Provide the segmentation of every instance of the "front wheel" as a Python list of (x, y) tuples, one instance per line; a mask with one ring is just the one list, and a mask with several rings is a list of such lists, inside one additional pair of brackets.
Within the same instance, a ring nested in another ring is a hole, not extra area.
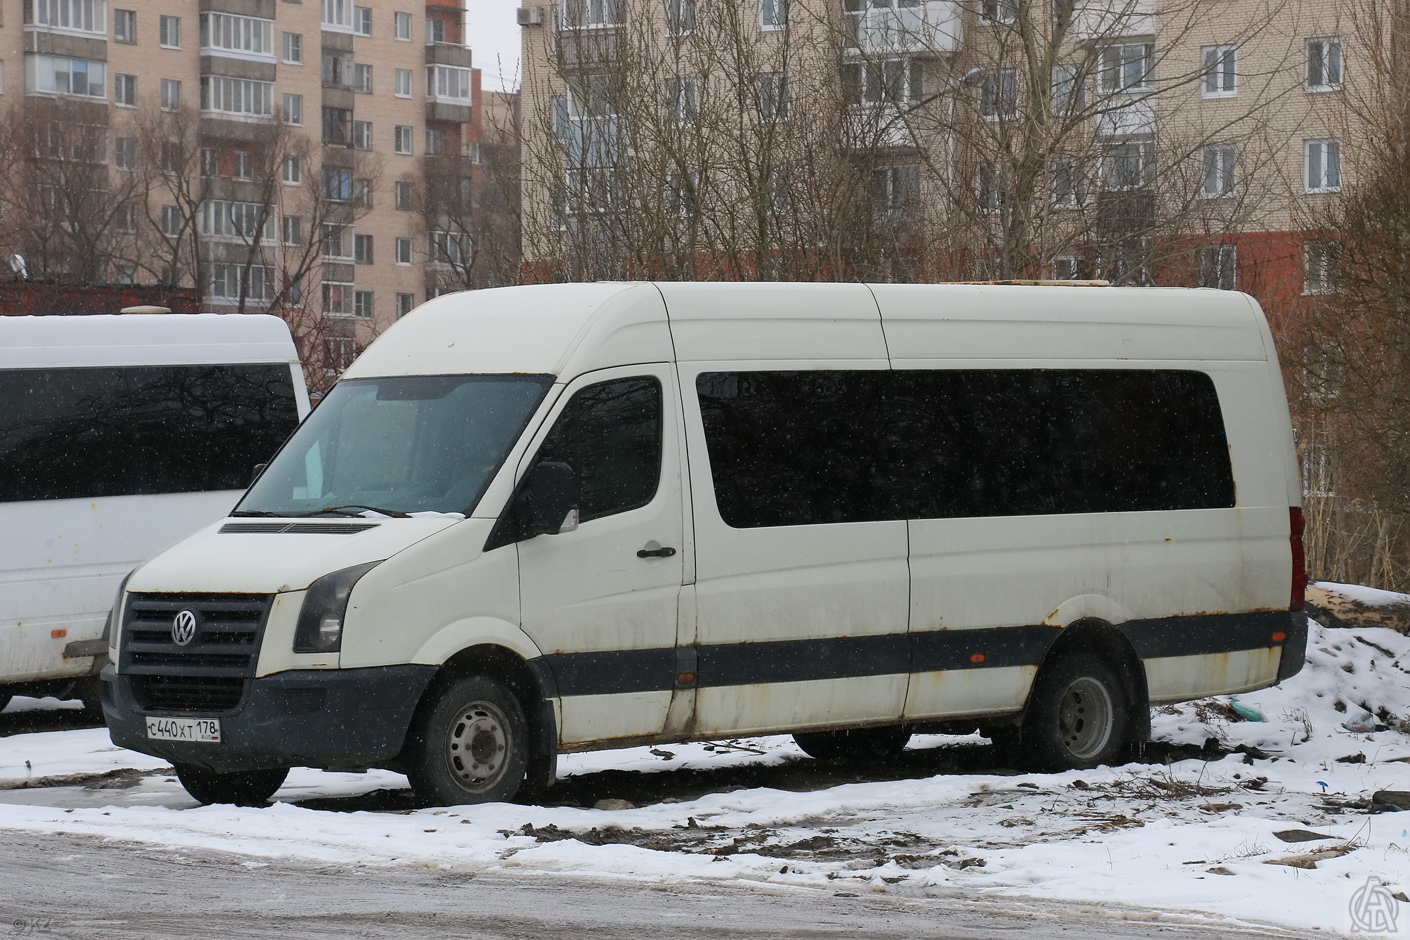
[(1022, 745), (1026, 758), (1039, 769), (1056, 771), (1093, 768), (1100, 765), (1117, 763), (1127, 747), (1130, 704), (1125, 685), (1107, 661), (1089, 653), (1076, 653), (1047, 664), (1035, 681), (1022, 731)]
[(266, 804), (283, 783), (288, 773), (288, 768), (283, 768), (222, 773), (208, 770), (192, 765), (177, 763), (175, 768), (178, 779), (190, 795), (202, 804), (226, 803), (244, 806), (260, 806)]
[(800, 732), (793, 735), (795, 742), (806, 754), (824, 762), (842, 764), (871, 764), (892, 762), (901, 755), (912, 734), (903, 726), (884, 727), (815, 732)]
[(491, 676), (475, 675), (460, 678), (439, 689), (420, 709), (410, 732), (405, 770), (418, 797), (433, 805), (451, 805), (511, 800), (523, 788), (529, 761), (529, 729), (523, 706), (510, 689)]

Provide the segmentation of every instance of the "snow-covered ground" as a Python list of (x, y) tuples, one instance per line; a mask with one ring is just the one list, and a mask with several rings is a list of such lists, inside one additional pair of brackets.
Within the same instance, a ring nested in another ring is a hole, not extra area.
[[(586, 876), (643, 881), (756, 882), (822, 887), (835, 893), (1001, 895), (1140, 906), (1176, 913), (1344, 932), (1350, 895), (1373, 875), (1403, 898), (1410, 889), (1410, 813), (1368, 813), (1372, 793), (1410, 787), (1410, 703), (1410, 639), (1388, 629), (1326, 630), (1313, 626), (1307, 668), (1278, 688), (1162, 708), (1155, 714), (1156, 753), (1215, 755), (1078, 773), (1019, 775), (984, 767), (988, 754), (980, 738), (917, 737), (900, 769), (869, 773), (819, 772), (785, 737), (565, 755), (555, 798), (581, 804), (416, 809), (396, 773), (338, 774), (296, 769), (271, 807), (198, 807), (158, 760), (112, 747), (102, 729), (20, 734), (0, 739), (0, 828), (80, 832), (121, 839), (340, 863), (443, 866), (452, 869)], [(1398, 926), (1410, 936), (1410, 904), (1400, 904)], [(19, 699), (6, 712), (35, 704)]]

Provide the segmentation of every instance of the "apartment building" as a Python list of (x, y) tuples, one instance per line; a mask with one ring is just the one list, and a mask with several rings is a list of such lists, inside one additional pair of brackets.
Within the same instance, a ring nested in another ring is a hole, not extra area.
[(1366, 23), (1351, 6), (1316, 0), (1270, 5), (1247, 0), (739, 0), (707, 4), (698, 0), (528, 0), (519, 12), (523, 43), (525, 252), (529, 276), (762, 276), (938, 280), (983, 278), (1102, 278), (1125, 284), (1159, 283), (1250, 290), (1277, 315), (1294, 312), (1303, 297), (1331, 290), (1336, 247), (1324, 220), (1353, 165), (1356, 124), (1346, 100), (1348, 81), (1372, 81)]
[[(361, 4), (350, 0), (8, 0), (0, 8), (0, 94), (12, 124), (34, 118), (66, 135), (80, 124), (84, 161), (107, 167), (92, 187), (128, 200), (111, 211), (111, 229), (112, 260), (88, 276), (115, 282), (160, 281), (195, 286), (209, 310), (279, 311), (308, 340), (305, 356), (324, 356), (335, 371), (372, 335), (425, 299), (435, 265), (452, 262), (457, 246), (439, 238), (418, 190), (430, 160), (458, 160), (479, 144), (478, 78), (464, 34), (464, 9), (456, 2)], [(55, 271), (35, 271), (36, 276), (70, 276), (72, 262), (54, 261)], [(75, 227), (76, 221), (60, 217), (55, 225)]]

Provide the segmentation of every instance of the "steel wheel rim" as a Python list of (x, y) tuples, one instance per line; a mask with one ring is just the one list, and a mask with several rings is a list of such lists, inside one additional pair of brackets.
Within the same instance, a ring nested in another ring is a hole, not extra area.
[(446, 745), (447, 766), (453, 778), (460, 787), (469, 793), (482, 793), (493, 788), (505, 774), (509, 761), (509, 731), (507, 714), (497, 706), (488, 701), (475, 701), (463, 705), (457, 712), (450, 725)]
[(1100, 754), (1110, 740), (1114, 711), (1111, 695), (1102, 683), (1092, 677), (1081, 677), (1069, 684), (1062, 697), (1058, 712), (1058, 730), (1063, 746), (1074, 759), (1085, 760)]

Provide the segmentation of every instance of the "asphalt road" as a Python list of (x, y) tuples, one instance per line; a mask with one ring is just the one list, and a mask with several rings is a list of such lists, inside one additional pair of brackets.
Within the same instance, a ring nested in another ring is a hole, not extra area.
[(1165, 921), (1152, 913), (1098, 905), (1068, 906), (994, 899), (850, 896), (808, 889), (629, 886), (537, 877), (518, 878), (422, 867), (328, 866), (111, 842), (85, 836), (4, 832), (0, 846), (0, 937), (172, 940), (275, 937), (308, 940), (368, 938), (472, 938), (479, 940), (743, 940), (859, 940), (1019, 938), (1079, 940), (1218, 940), (1261, 937), (1309, 937), (1317, 935)]

